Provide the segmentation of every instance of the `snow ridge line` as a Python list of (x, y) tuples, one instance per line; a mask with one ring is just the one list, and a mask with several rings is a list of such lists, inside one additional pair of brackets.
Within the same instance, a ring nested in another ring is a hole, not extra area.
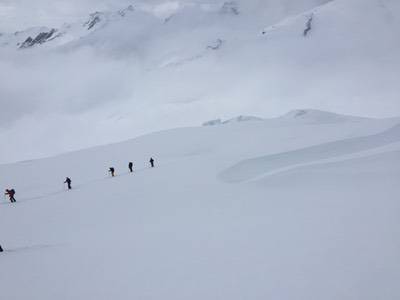
[(289, 171), (311, 166), (321, 166), (333, 163), (343, 162), (350, 161), (354, 159), (366, 158), (380, 154), (395, 152), (399, 151), (400, 147), (400, 143), (396, 143), (388, 147), (387, 145), (351, 154), (344, 155), (331, 158), (314, 161), (307, 163), (302, 163), (274, 170), (270, 172), (265, 173), (250, 179), (243, 181), (243, 183), (249, 183), (257, 181), (267, 177), (281, 174)]
[(224, 181), (233, 183), (238, 182), (245, 182), (255, 178), (262, 177), (266, 174), (272, 174), (305, 165), (327, 161), (337, 158), (345, 157), (372, 150), (400, 142), (400, 123), (390, 129), (378, 134), (336, 141), (287, 152), (280, 153), (259, 157), (242, 161), (227, 169), (218, 175)]
[(307, 17), (308, 20), (312, 15), (313, 17), (321, 10), (326, 8), (332, 5), (337, 0), (330, 0), (330, 1), (323, 4), (322, 5), (318, 5), (311, 9), (302, 12), (295, 15), (288, 16), (272, 25), (269, 26), (265, 28), (262, 32), (263, 36), (264, 35), (268, 33), (273, 32), (281, 28), (291, 24), (293, 22), (300, 18)]

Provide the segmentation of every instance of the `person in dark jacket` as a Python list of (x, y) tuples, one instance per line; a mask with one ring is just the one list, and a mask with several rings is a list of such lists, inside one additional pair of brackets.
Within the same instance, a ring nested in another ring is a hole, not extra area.
[(110, 166), (109, 171), (110, 172), (112, 177), (116, 176), (115, 175), (115, 170), (112, 166), (111, 168)]
[(8, 195), (9, 197), (10, 202), (12, 203), (16, 202), (16, 200), (14, 196), (15, 196), (15, 190), (13, 189), (6, 189), (5, 195)]
[(151, 165), (152, 168), (154, 168), (154, 159), (152, 158), (150, 158), (150, 161), (149, 161)]
[(132, 173), (133, 171), (133, 163), (131, 162), (129, 162), (128, 167), (130, 172)]
[(0, 244), (0, 252), (3, 252), (3, 249)]
[(68, 189), (69, 190), (71, 190), (72, 186), (71, 188), (71, 182), (72, 182), (70, 178), (68, 177), (66, 177), (66, 181), (65, 179), (64, 183), (67, 183)]

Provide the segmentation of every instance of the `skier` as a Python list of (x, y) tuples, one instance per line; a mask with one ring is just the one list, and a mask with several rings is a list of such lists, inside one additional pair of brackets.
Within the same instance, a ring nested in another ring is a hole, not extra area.
[(133, 172), (133, 163), (131, 162), (129, 162), (128, 167), (131, 173)]
[(115, 170), (112, 166), (111, 168), (110, 166), (109, 171), (110, 172), (112, 177), (116, 176), (115, 175)]
[(154, 159), (152, 158), (150, 158), (150, 161), (149, 161), (151, 165), (152, 168), (154, 168)]
[(16, 201), (15, 197), (14, 199), (15, 191), (14, 189), (6, 189), (5, 195), (8, 195), (9, 197), (10, 202), (12, 203), (16, 202)]
[(66, 177), (66, 181), (65, 179), (64, 183), (67, 183), (68, 189), (69, 190), (71, 190), (72, 186), (71, 188), (71, 182), (72, 182), (70, 178), (68, 177)]
[(3, 252), (3, 249), (0, 244), (0, 252)]

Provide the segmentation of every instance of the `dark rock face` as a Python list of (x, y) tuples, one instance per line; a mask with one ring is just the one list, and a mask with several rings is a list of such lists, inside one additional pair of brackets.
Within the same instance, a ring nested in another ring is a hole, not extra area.
[(303, 32), (303, 36), (306, 37), (312, 29), (313, 18), (314, 16), (312, 15), (314, 14), (310, 15), (306, 24), (306, 27)]
[(29, 36), (20, 46), (20, 48), (29, 48), (38, 44), (42, 44), (57, 37), (55, 34), (56, 33), (56, 29), (52, 29), (48, 32), (42, 32), (38, 34), (35, 38), (33, 38)]
[(90, 19), (84, 24), (85, 27), (86, 25), (88, 30), (92, 29), (96, 24), (98, 24), (101, 20), (101, 13), (97, 12), (94, 13), (90, 15)]

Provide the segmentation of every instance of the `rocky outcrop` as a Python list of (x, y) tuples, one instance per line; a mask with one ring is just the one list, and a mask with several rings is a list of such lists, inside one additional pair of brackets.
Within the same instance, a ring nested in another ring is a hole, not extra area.
[(306, 28), (304, 29), (303, 36), (306, 37), (312, 29), (313, 17), (314, 17), (313, 14), (311, 14), (308, 19), (306, 24)]
[(264, 121), (264, 119), (258, 117), (252, 116), (248, 116), (240, 115), (240, 116), (230, 119), (223, 121), (220, 119), (216, 119), (208, 121), (202, 124), (202, 126), (213, 126), (227, 124), (238, 123), (243, 122), (260, 121)]
[(37, 36), (33, 38), (30, 36), (18, 47), (22, 49), (27, 48), (28, 48), (32, 47), (38, 44), (42, 44), (57, 37), (59, 35), (56, 35), (57, 30), (56, 29), (52, 29), (48, 32), (40, 32)]
[(207, 46), (207, 49), (210, 50), (219, 50), (222, 46), (224, 42), (222, 39), (217, 39), (214, 43)]
[(95, 25), (99, 23), (102, 19), (101, 20), (102, 13), (98, 12), (96, 12), (91, 14), (90, 13), (90, 17), (88, 21), (84, 23), (84, 27), (87, 27), (88, 30), (92, 29)]

